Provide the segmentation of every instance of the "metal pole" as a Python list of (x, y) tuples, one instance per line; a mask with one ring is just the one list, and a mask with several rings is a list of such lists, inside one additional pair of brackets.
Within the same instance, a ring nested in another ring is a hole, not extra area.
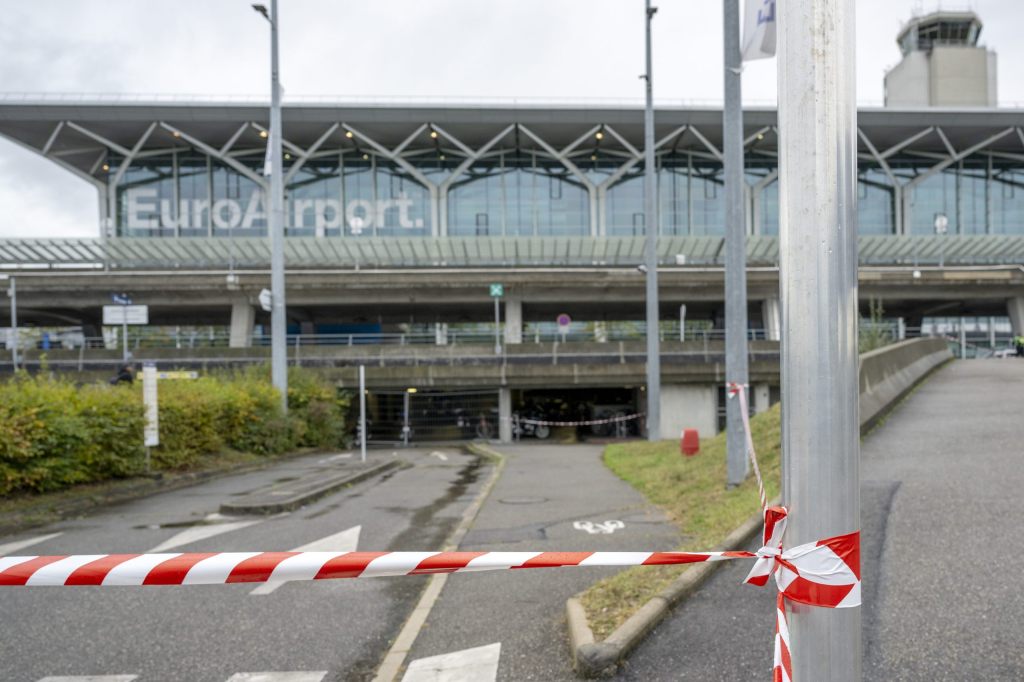
[(13, 371), (17, 371), (19, 362), (18, 352), (19, 346), (18, 320), (17, 313), (17, 300), (16, 277), (12, 276), (9, 279), (10, 283), (9, 294), (11, 301), (11, 308), (10, 312), (12, 333), (12, 345), (11, 347)]
[(494, 301), (495, 325), (494, 338), (495, 336), (495, 355), (501, 355), (500, 330), (500, 307), (499, 298), (495, 296)]
[[(785, 541), (791, 547), (860, 529), (860, 496), (857, 319), (857, 149), (854, 52), (855, 0), (789, 0), (778, 3), (780, 168), (780, 262), (782, 315), (783, 495), (791, 513)], [(829, 682), (861, 680), (861, 613), (859, 608), (825, 609), (790, 603), (790, 625), (794, 682)]]
[[(725, 281), (726, 381), (743, 385), (748, 384), (746, 262), (745, 258), (746, 236), (744, 185), (743, 121), (741, 91), (741, 74), (742, 60), (740, 42), (739, 0), (724, 0), (724, 61), (723, 157), (725, 190)], [(750, 471), (746, 453), (744, 429), (739, 402), (741, 395), (745, 398), (750, 392), (746, 391), (726, 401), (727, 461), (727, 486), (732, 487), (743, 482)]]
[(646, 71), (644, 75), (646, 95), (644, 123), (644, 153), (645, 177), (644, 182), (645, 216), (646, 313), (646, 339), (647, 361), (646, 365), (647, 411), (646, 420), (648, 441), (658, 440), (661, 436), (660, 421), (660, 353), (659, 308), (657, 270), (658, 262), (657, 242), (659, 230), (655, 165), (651, 23), (657, 8), (651, 8), (651, 0), (645, 0), (646, 32)]
[(680, 329), (680, 341), (686, 341), (685, 328), (687, 308), (686, 304), (681, 304), (679, 309)]
[(365, 366), (359, 365), (359, 383), (360, 435), (361, 462), (365, 463), (366, 459), (366, 442), (367, 438), (366, 421), (366, 399), (365, 376)]
[(959, 317), (959, 334), (960, 356), (961, 359), (966, 359), (967, 355), (967, 349), (966, 336), (965, 321), (965, 317)]
[(127, 312), (127, 303), (122, 303), (122, 314), (123, 317), (122, 322), (122, 360), (125, 365), (128, 361), (128, 335)]
[(287, 391), (288, 383), (287, 368), (286, 309), (284, 239), (284, 226), (282, 146), (281, 96), (279, 78), (278, 35), (278, 0), (271, 0), (271, 102), (269, 143), (271, 147), (270, 201), (271, 205), (268, 228), (271, 248), (272, 334), (272, 383), (280, 392), (283, 411), (288, 412)]

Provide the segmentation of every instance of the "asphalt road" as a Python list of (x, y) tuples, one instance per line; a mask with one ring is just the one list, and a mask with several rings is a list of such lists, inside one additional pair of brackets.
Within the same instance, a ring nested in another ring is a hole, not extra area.
[[(677, 528), (635, 490), (604, 467), (600, 458), (604, 445), (561, 446), (529, 441), (519, 446), (495, 446), (507, 456), (506, 469), (488, 497), (474, 525), (459, 548), (468, 551), (645, 551), (676, 548), (680, 541)], [(411, 651), (410, 661), (500, 644), (496, 680), (510, 681), (531, 680), (546, 681), (575, 680), (570, 663), (565, 617), (565, 600), (617, 569), (585, 568), (559, 568), (451, 575)], [(438, 679), (485, 680), (482, 674)], [(599, 532), (597, 523), (604, 525), (612, 533)], [(495, 679), (492, 671), (485, 681)]]
[[(1024, 680), (1024, 595), (1015, 572), (1024, 548), (1020, 495), (1024, 487), (1024, 362), (1012, 359), (958, 361), (936, 373), (862, 442), (862, 543), (864, 679), (916, 682), (947, 680)], [(703, 588), (657, 628), (633, 654), (615, 679), (625, 680), (769, 680), (772, 654), (774, 589), (759, 589), (741, 584), (750, 564), (737, 562), (720, 570)]]
[[(271, 671), (307, 672), (293, 681), (370, 679), (379, 661), (419, 597), (426, 576), (364, 580), (342, 580), (284, 584), (269, 594), (252, 594), (254, 584), (191, 587), (5, 588), (0, 594), (0, 681), (33, 682), (50, 676), (125, 675), (123, 679), (216, 682), (264, 679), (238, 674)], [(110, 508), (82, 519), (66, 521), (18, 535), (0, 538), (0, 545), (54, 533), (59, 535), (12, 554), (70, 554), (146, 552), (188, 533), (177, 552), (288, 550), (360, 526), (359, 550), (433, 550), (440, 547), (489, 474), (490, 463), (457, 450), (443, 449), (441, 458), (429, 450), (400, 452), (412, 465), (343, 490), (293, 512), (273, 517), (223, 517), (216, 515), (221, 503), (274, 481), (286, 482), (316, 469), (331, 473), (347, 461), (319, 456), (286, 462), (267, 470), (221, 479)], [(223, 531), (204, 540), (195, 533)], [(379, 459), (392, 456), (389, 451), (371, 453)]]

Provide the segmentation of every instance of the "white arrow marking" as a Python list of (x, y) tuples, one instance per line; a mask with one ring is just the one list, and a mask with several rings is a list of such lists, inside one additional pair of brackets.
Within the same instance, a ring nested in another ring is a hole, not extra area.
[(327, 463), (343, 459), (347, 459), (352, 457), (352, 453), (342, 453), (334, 455), (318, 460), (318, 463)]
[(56, 537), (62, 534), (61, 532), (51, 534), (33, 537), (26, 540), (18, 541), (6, 544), (0, 545), (0, 556), (6, 556), (23, 549)]
[(437, 451), (433, 451), (430, 455), (438, 458), (443, 461), (448, 461), (448, 458), (446, 454), (442, 452)]
[(149, 550), (148, 553), (157, 553), (229, 532), (251, 526), (261, 522), (263, 520), (255, 520), (224, 523), (220, 521), (228, 517), (215, 513), (207, 516), (203, 525), (198, 525), (180, 532), (164, 542)]
[[(290, 551), (297, 552), (352, 552), (356, 551), (361, 530), (361, 526), (357, 526), (296, 548)], [(250, 595), (263, 595), (270, 594), (287, 581), (270, 580), (251, 590)]]
[(321, 682), (326, 675), (328, 671), (297, 671), (293, 672), (260, 672), (236, 673), (229, 678), (226, 682)]
[(403, 682), (493, 682), (497, 676), (501, 645), (500, 642), (484, 646), (416, 660), (411, 663), (402, 679)]

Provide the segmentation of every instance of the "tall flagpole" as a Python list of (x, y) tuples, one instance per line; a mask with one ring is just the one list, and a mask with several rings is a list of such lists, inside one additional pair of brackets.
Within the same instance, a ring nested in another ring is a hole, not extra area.
[(288, 410), (287, 328), (285, 278), (284, 238), (284, 218), (281, 96), (278, 49), (278, 0), (271, 0), (270, 20), (271, 26), (271, 101), (269, 145), (271, 146), (270, 209), (268, 228), (271, 248), (271, 281), (272, 301), (271, 324), (271, 357), (272, 383), (280, 391), (283, 410)]

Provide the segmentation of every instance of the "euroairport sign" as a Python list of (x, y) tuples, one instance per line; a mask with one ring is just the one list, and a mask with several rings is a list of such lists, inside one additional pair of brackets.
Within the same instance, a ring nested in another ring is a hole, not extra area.
[[(175, 212), (173, 200), (159, 198), (157, 188), (136, 187), (125, 190), (125, 211), (123, 226), (131, 230), (150, 230), (206, 227), (208, 217), (214, 228), (228, 230), (240, 228), (247, 229), (266, 224), (267, 212), (265, 196), (262, 190), (254, 190), (247, 199), (218, 199), (212, 203), (206, 199), (180, 199)], [(403, 193), (396, 199), (353, 199), (346, 202), (343, 211), (340, 199), (314, 199), (298, 198), (286, 201), (285, 214), (291, 218), (287, 225), (291, 228), (314, 227), (319, 235), (325, 230), (345, 227), (355, 234), (384, 226), (389, 215), (397, 215), (398, 226), (407, 229), (424, 228), (424, 220), (411, 215), (414, 202)]]

